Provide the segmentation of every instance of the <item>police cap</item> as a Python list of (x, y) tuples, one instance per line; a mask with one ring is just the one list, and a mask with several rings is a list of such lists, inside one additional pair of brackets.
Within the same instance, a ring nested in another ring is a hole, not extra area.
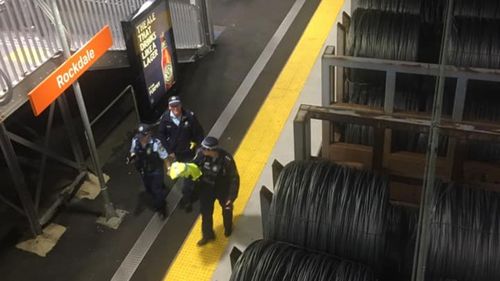
[(139, 134), (144, 135), (145, 135), (150, 132), (152, 128), (149, 124), (142, 123), (140, 124), (139, 125), (137, 130)]
[(171, 105), (179, 105), (181, 104), (181, 100), (180, 100), (179, 96), (172, 96), (168, 99), (168, 103), (169, 107)]
[(218, 145), (218, 141), (217, 138), (209, 136), (207, 136), (202, 142), (201, 144), (202, 148), (209, 150), (211, 150), (216, 149)]

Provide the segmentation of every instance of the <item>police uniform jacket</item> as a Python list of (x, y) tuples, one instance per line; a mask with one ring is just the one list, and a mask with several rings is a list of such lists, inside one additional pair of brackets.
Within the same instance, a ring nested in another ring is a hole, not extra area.
[(206, 157), (199, 148), (196, 154), (196, 156), (193, 161), (202, 171), (202, 175), (200, 180), (202, 184), (201, 188), (213, 188), (216, 197), (225, 200), (229, 199), (233, 201), (237, 198), (239, 189), (239, 176), (236, 165), (232, 156), (227, 152), (221, 149), (217, 149), (220, 155), (216, 158)]
[(163, 147), (160, 140), (156, 138), (151, 137), (148, 143), (143, 147), (140, 142), (140, 135), (136, 135), (132, 140), (130, 151), (131, 155), (135, 155), (136, 157), (135, 165), (141, 174), (149, 173), (162, 172), (163, 170), (163, 160), (168, 157), (167, 151)]
[(192, 159), (194, 154), (190, 149), (191, 141), (200, 144), (204, 137), (204, 133), (202, 128), (195, 116), (194, 113), (188, 110), (182, 109), (182, 116), (179, 125), (178, 125), (173, 121), (169, 109), (162, 116), (160, 120), (159, 129), (158, 133), (163, 145), (169, 154), (174, 152), (178, 160), (185, 161)]

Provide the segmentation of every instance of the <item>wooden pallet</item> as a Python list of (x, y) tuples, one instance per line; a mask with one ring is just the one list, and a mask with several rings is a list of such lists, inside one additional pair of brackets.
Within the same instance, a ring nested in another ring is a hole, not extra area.
[[(426, 156), (425, 154), (402, 151), (400, 152), (384, 152), (383, 157), (383, 164), (380, 171), (391, 178), (390, 190), (391, 196), (391, 201), (400, 202), (404, 204), (418, 205), (420, 201), (421, 184), (424, 173)], [(462, 173), (460, 179), (453, 178), (453, 164), (445, 157), (438, 157), (436, 170), (438, 178), (444, 181), (455, 181), (476, 186), (488, 190), (500, 192), (500, 165), (474, 161), (464, 161), (461, 167)], [(325, 157), (335, 162), (340, 164), (362, 169), (373, 169), (372, 158), (373, 160), (373, 148), (369, 146), (344, 143), (335, 143), (330, 145), (330, 148)]]

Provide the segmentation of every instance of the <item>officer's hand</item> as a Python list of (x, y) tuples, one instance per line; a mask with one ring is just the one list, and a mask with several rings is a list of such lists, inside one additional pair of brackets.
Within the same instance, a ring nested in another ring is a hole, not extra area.
[(232, 206), (232, 199), (231, 201), (230, 199), (226, 201), (225, 206), (226, 209), (230, 209)]
[(137, 155), (133, 154), (126, 157), (126, 163), (127, 165), (132, 163), (135, 162), (136, 158), (136, 156)]
[(166, 157), (165, 161), (171, 164), (176, 161), (176, 157), (174, 153), (170, 153), (172, 154), (169, 154), (167, 158)]
[(167, 158), (164, 161), (164, 168), (166, 173), (168, 174), (171, 166), (174, 161), (175, 163), (175, 154), (173, 153), (171, 154), (169, 154)]
[(196, 148), (196, 143), (194, 142), (190, 142), (190, 150), (194, 150), (195, 146)]

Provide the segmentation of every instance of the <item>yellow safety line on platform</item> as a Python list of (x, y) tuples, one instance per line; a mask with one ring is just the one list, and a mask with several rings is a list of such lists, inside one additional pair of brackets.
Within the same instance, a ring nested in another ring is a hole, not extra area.
[[(236, 228), (238, 227), (236, 219), (241, 215), (277, 141), (293, 107), (296, 102), (312, 68), (316, 61), (343, 2), (342, 0), (323, 0), (318, 7), (298, 43), (249, 129), (235, 154), (235, 159), (240, 173), (241, 181), (239, 196), (235, 203), (234, 215)], [(215, 241), (199, 248), (196, 244), (201, 237), (201, 218), (198, 218), (164, 279), (171, 281), (199, 281), (210, 280), (228, 243), (228, 239), (224, 237), (223, 232), (221, 209), (216, 202), (214, 213), (214, 226), (217, 237)]]

